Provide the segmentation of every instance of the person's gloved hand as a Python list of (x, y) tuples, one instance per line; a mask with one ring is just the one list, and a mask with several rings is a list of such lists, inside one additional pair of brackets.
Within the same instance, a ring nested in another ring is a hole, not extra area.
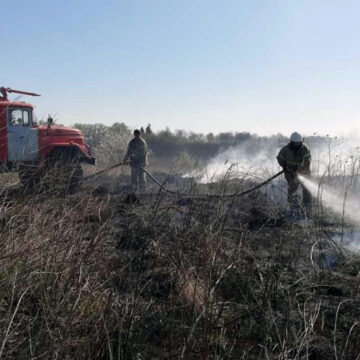
[(132, 154), (130, 157), (129, 161), (130, 165), (132, 163), (136, 163), (136, 155)]

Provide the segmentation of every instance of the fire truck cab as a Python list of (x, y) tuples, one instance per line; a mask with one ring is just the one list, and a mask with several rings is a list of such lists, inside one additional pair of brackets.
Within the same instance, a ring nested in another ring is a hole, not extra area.
[(77, 129), (53, 125), (51, 119), (47, 125), (39, 125), (35, 123), (33, 115), (33, 105), (25, 102), (13, 101), (9, 101), (7, 94), (14, 93), (35, 96), (41, 96), (37, 94), (1, 87), (0, 92), (0, 166), (1, 172), (18, 171), (20, 179), (23, 183), (35, 173), (38, 174), (54, 166), (55, 162), (59, 166), (59, 160), (63, 165), (71, 163), (79, 169), (79, 163), (84, 162), (91, 164), (95, 164), (95, 158), (91, 156), (90, 146), (85, 143), (82, 133)]

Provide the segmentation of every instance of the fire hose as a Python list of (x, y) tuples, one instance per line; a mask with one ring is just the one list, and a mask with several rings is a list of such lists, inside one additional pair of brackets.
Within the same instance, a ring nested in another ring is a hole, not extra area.
[(91, 174), (83, 178), (83, 181), (86, 181), (96, 177), (97, 176), (104, 173), (109, 171), (113, 169), (127, 164), (123, 163), (125, 162), (120, 162), (122, 163), (116, 164), (108, 168), (97, 172), (93, 174)]
[[(276, 178), (285, 172), (282, 170), (268, 179), (252, 188), (242, 192), (237, 192), (230, 194), (210, 194), (198, 195), (198, 197), (210, 197), (227, 198), (243, 196), (253, 192), (266, 185)], [(167, 192), (175, 195), (190, 196), (194, 197), (194, 195), (192, 194), (179, 192), (165, 188), (155, 177), (146, 170), (143, 168), (141, 168), (155, 183), (165, 191)]]
[[(194, 194), (186, 193), (179, 192), (174, 190), (171, 190), (167, 188), (149, 172), (145, 168), (141, 167), (139, 168), (148, 176), (149, 176), (152, 181), (158, 185), (161, 189), (170, 194), (183, 196), (196, 197), (202, 197), (200, 198), (208, 197), (227, 198), (244, 196), (257, 190), (261, 188), (269, 183), (284, 173), (283, 170), (277, 173), (271, 177), (257, 185), (249, 189), (242, 192), (237, 192), (230, 194), (205, 194), (194, 196)], [(105, 169), (90, 175), (84, 178), (84, 181), (86, 181), (120, 166), (126, 165), (124, 162), (117, 164)]]

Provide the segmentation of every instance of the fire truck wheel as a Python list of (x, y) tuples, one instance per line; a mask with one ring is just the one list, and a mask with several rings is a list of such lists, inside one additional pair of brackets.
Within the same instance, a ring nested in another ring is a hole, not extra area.
[(72, 194), (79, 190), (80, 185), (83, 175), (83, 173), (79, 159), (76, 153), (73, 149), (57, 149), (50, 155), (46, 161), (44, 169), (44, 181), (53, 192), (62, 193), (65, 191), (65, 194)]
[(80, 163), (76, 163), (73, 168), (72, 173), (69, 180), (67, 188), (67, 193), (69, 194), (73, 194), (78, 191), (83, 177), (83, 171)]
[(39, 185), (40, 181), (40, 175), (37, 169), (33, 167), (23, 165), (25, 166), (20, 166), (19, 171), (18, 169), (18, 174), (20, 181), (24, 188), (29, 189), (33, 189), (37, 187)]
[(57, 163), (54, 167), (47, 168), (45, 172), (44, 171), (43, 181), (42, 181), (46, 188), (48, 188), (51, 193), (56, 194), (73, 194), (79, 190), (81, 182), (83, 176), (83, 172), (80, 163), (76, 162), (77, 163), (69, 163), (65, 164), (61, 163)]

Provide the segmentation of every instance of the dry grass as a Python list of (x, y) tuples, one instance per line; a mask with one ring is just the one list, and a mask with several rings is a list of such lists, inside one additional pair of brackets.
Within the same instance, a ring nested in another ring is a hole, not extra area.
[(0, 174), (0, 186), (6, 186), (16, 184), (19, 182), (19, 178), (17, 174), (18, 173), (2, 173), (4, 174)]
[(359, 258), (342, 258), (335, 269), (321, 269), (317, 264), (316, 243), (326, 247), (327, 239), (320, 225), (303, 226), (288, 222), (280, 209), (265, 205), (264, 194), (260, 192), (254, 197), (228, 200), (198, 200), (179, 205), (178, 200), (161, 193), (145, 195), (133, 204), (124, 203), (125, 194), (94, 196), (90, 185), (72, 197), (33, 196), (19, 193), (1, 197), (0, 210), (0, 359), (285, 359), (360, 359)]

